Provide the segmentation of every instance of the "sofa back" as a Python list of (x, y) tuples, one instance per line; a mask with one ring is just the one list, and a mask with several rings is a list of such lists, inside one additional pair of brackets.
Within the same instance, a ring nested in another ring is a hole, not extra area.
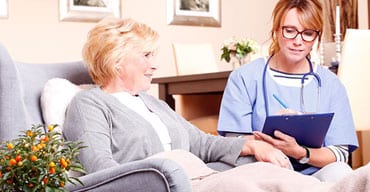
[(4, 46), (0, 42), (0, 141), (8, 140), (16, 138), (20, 133), (20, 131), (31, 128), (32, 124), (44, 124), (40, 103), (40, 99), (41, 93), (45, 84), (49, 79), (56, 78), (64, 78), (76, 84), (85, 84), (92, 83), (91, 79), (85, 66), (82, 61), (59, 63), (47, 63), (43, 64), (37, 63), (26, 63), (18, 62), (13, 60)]

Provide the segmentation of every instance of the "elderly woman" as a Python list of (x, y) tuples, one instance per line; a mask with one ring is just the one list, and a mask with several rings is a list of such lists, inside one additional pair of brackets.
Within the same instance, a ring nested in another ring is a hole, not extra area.
[[(90, 31), (83, 53), (90, 75), (94, 81), (99, 87), (78, 94), (70, 104), (67, 114), (64, 133), (67, 139), (84, 141), (88, 148), (81, 152), (81, 160), (88, 172), (92, 172), (123, 163), (143, 159), (160, 152), (181, 149), (189, 151), (197, 156), (205, 162), (223, 162), (230, 165), (235, 165), (239, 155), (245, 156), (251, 153), (254, 144), (240, 138), (228, 138), (211, 136), (202, 132), (171, 109), (163, 102), (145, 93), (150, 87), (153, 73), (156, 69), (153, 60), (158, 47), (158, 34), (146, 25), (134, 21), (129, 19), (104, 22), (98, 25)], [(284, 167), (289, 167), (289, 162), (284, 154), (275, 149), (276, 157), (270, 161)]]

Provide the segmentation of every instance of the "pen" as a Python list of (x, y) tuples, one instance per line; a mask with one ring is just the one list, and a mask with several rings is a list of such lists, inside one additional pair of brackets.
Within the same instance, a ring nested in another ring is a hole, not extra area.
[(288, 109), (288, 106), (279, 98), (274, 94), (273, 95), (273, 96), (279, 103), (284, 109)]

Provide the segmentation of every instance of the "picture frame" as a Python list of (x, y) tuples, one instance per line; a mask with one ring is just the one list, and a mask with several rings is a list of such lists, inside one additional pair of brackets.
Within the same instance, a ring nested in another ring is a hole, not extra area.
[(0, 0), (0, 18), (8, 18), (8, 0)]
[(179, 25), (200, 26), (217, 27), (221, 27), (221, 0), (167, 0), (167, 24), (174, 25)]
[(88, 1), (78, 0), (59, 0), (59, 4), (60, 20), (63, 21), (70, 21), (93, 22), (97, 22), (106, 17), (113, 17), (120, 18), (120, 0), (105, 0), (95, 1), (96, 4), (87, 4)]

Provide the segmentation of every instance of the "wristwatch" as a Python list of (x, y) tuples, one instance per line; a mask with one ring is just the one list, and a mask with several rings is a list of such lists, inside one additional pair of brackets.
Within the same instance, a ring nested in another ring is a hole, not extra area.
[(297, 161), (301, 164), (307, 164), (309, 161), (310, 156), (310, 152), (308, 148), (306, 146), (302, 146), (306, 151), (306, 155)]

